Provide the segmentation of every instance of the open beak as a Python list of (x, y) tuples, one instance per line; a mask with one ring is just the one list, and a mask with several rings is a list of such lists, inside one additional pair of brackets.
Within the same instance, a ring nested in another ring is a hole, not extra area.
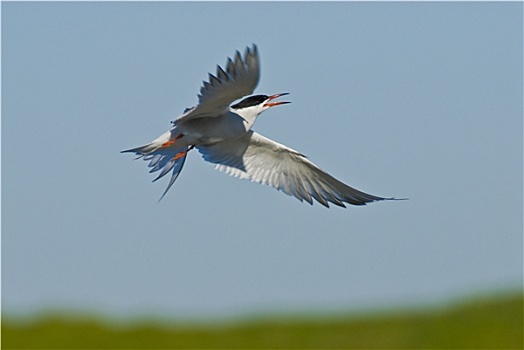
[(269, 96), (269, 98), (265, 104), (264, 103), (264, 107), (271, 107), (280, 105), (285, 104), (292, 103), (290, 102), (285, 101), (279, 102), (269, 102), (281, 96), (287, 95), (290, 93), (279, 93), (281, 94), (276, 94)]

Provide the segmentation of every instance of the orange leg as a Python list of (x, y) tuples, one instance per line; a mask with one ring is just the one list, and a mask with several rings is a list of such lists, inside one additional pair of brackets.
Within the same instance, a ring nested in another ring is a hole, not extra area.
[(191, 145), (187, 150), (176, 154), (173, 158), (175, 160), (177, 160), (181, 158), (186, 156), (189, 151), (191, 150), (196, 146), (192, 145)]
[(182, 134), (177, 135), (174, 139), (170, 139), (170, 140), (164, 143), (159, 147), (164, 148), (171, 146), (172, 145), (178, 140), (184, 136), (184, 134), (180, 133)]

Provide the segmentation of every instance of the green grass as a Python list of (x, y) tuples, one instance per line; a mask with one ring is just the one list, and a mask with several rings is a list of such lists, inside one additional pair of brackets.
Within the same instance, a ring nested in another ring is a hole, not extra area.
[(347, 349), (354, 348), (386, 348), (408, 349), (412, 348), (441, 349), (523, 349), (523, 294), (519, 293), (495, 298), (477, 300), (447, 308), (432, 308), (420, 311), (396, 311), (370, 315), (339, 315), (331, 317), (275, 317), (248, 321), (229, 321), (223, 324), (192, 324), (147, 322), (124, 326), (99, 321), (95, 318), (50, 316), (26, 323), (14, 322), (7, 317), (2, 318), (2, 348), (25, 349), (98, 349), (187, 348), (235, 348), (240, 349), (267, 348), (278, 349), (301, 348)]

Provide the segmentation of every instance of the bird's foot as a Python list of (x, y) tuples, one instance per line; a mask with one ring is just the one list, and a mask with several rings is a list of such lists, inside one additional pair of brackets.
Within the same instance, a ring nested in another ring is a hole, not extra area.
[(182, 152), (177, 153), (173, 158), (173, 160), (177, 160), (181, 158), (186, 156), (189, 151), (191, 150), (196, 146), (192, 145), (188, 148), (188, 149)]

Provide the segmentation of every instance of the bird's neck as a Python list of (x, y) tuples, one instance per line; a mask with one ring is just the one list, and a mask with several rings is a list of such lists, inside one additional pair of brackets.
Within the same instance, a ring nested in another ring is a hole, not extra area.
[(260, 113), (256, 113), (253, 111), (243, 111), (239, 113), (239, 111), (234, 111), (232, 112), (238, 115), (244, 120), (244, 124), (246, 125), (246, 130), (250, 130), (251, 129)]

